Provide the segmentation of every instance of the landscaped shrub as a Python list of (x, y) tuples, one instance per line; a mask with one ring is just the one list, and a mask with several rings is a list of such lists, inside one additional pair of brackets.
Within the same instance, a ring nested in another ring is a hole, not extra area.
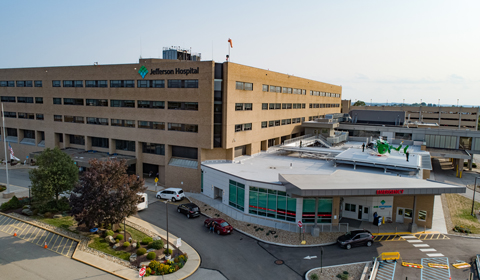
[(147, 250), (145, 248), (141, 248), (139, 249), (138, 249), (136, 253), (137, 253), (137, 256), (140, 256), (146, 254)]
[(115, 240), (117, 244), (118, 243), (121, 241), (118, 239)]
[(106, 232), (106, 236), (113, 236), (114, 234), (115, 233), (111, 230), (107, 230)]
[(4, 211), (12, 209), (16, 209), (21, 207), (22, 205), (21, 203), (16, 196), (13, 196), (10, 200), (2, 204), (0, 207), (1, 210)]
[(314, 273), (310, 275), (310, 279), (313, 280), (318, 280), (319, 278), (317, 274)]
[(150, 243), (151, 242), (153, 242), (153, 239), (150, 237), (146, 237), (142, 239), (141, 243), (144, 245), (146, 245)]
[(116, 237), (116, 239), (122, 240), (123, 238), (124, 240), (124, 236), (122, 234), (118, 234)]
[(52, 218), (53, 216), (54, 215), (50, 212), (46, 212), (45, 214), (44, 212), (44, 217), (47, 218)]
[(172, 249), (168, 249), (168, 252), (167, 249), (165, 249), (164, 252), (165, 255), (171, 255), (172, 253)]
[(472, 166), (473, 168), (477, 168), (477, 164), (476, 163), (472, 163)]
[(154, 260), (156, 257), (156, 253), (154, 252), (149, 252), (147, 255), (147, 259), (150, 260)]
[(170, 266), (169, 265), (164, 265), (163, 270), (163, 271), (165, 274), (169, 273)]
[(140, 244), (140, 242), (138, 242), (137, 241), (136, 246), (137, 249), (141, 247)]
[(464, 233), (471, 233), (471, 230), (462, 226), (460, 226), (456, 225), (453, 230), (457, 232)]
[(182, 262), (186, 262), (187, 261), (187, 257), (185, 255), (182, 255), (178, 256), (179, 261)]
[(156, 268), (159, 264), (159, 262), (155, 260), (152, 260), (149, 264), (148, 266), (153, 270), (157, 269)]
[(130, 245), (131, 244), (127, 241), (123, 243), (123, 247), (129, 247)]
[(148, 276), (152, 273), (152, 269), (149, 267), (147, 267), (146, 270), (146, 276)]
[(158, 240), (153, 241), (150, 245), (150, 247), (157, 250), (163, 248), (164, 246), (163, 240), (160, 239)]

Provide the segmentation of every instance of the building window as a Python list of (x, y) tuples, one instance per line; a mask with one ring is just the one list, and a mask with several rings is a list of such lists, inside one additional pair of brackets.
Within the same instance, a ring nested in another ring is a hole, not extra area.
[(18, 116), (18, 118), (27, 119), (33, 119), (31, 120), (35, 119), (35, 114), (33, 113), (20, 113), (19, 111)]
[(261, 128), (267, 128), (267, 121), (263, 121), (262, 123), (261, 121)]
[(64, 105), (78, 105), (82, 106), (84, 105), (84, 101), (83, 99), (75, 98), (65, 98), (63, 99)]
[(239, 132), (242, 131), (243, 127), (243, 125), (242, 124), (239, 124), (235, 125), (235, 132)]
[(109, 148), (109, 140), (108, 138), (92, 137), (91, 138), (91, 143), (92, 147), (107, 148)]
[(16, 128), (6, 128), (6, 136), (9, 136), (18, 137), (18, 136), (17, 132), (18, 133)]
[(165, 102), (163, 101), (146, 101), (138, 100), (137, 103), (137, 107), (140, 108), (147, 108), (160, 109), (164, 109), (165, 105)]
[(4, 111), (4, 117), (9, 118), (15, 118), (17, 117), (16, 112), (10, 112)]
[(165, 123), (163, 122), (144, 121), (143, 121), (138, 121), (138, 128), (149, 129), (165, 130)]
[(168, 88), (198, 88), (198, 80), (168, 80)]
[(253, 91), (253, 83), (239, 82), (237, 80), (236, 85), (236, 89), (238, 90), (242, 90)]
[(108, 106), (108, 100), (106, 99), (86, 99), (86, 106)]
[(106, 88), (108, 87), (108, 83), (107, 80), (86, 80), (85, 83), (85, 87), (93, 87)]
[(262, 103), (262, 110), (268, 110), (268, 103)]
[(252, 110), (252, 105), (253, 107), (252, 103), (245, 103), (244, 105), (244, 109), (247, 110)]
[(15, 103), (16, 101), (15, 97), (13, 96), (1, 96), (1, 102), (11, 102)]
[(36, 114), (36, 119), (39, 120), (44, 120), (44, 114)]
[(64, 122), (75, 123), (82, 123), (83, 125), (84, 121), (84, 117), (80, 116), (69, 116), (65, 115), (64, 118)]
[(61, 102), (61, 98), (53, 98), (53, 104), (56, 104), (59, 105), (57, 104), (61, 105), (62, 103)]
[(54, 115), (54, 121), (58, 122), (62, 122), (63, 120), (62, 116), (60, 115)]
[(135, 108), (135, 104), (134, 100), (110, 100), (110, 107), (120, 107)]
[(198, 111), (198, 102), (179, 102), (169, 101), (168, 104), (168, 109), (177, 110), (189, 110)]
[(53, 80), (52, 83), (52, 87), (61, 87), (61, 83), (60, 80)]
[(160, 155), (165, 155), (165, 146), (164, 144), (148, 143), (143, 142), (142, 145), (142, 149), (143, 153), (146, 153)]
[(168, 123), (168, 130), (171, 131), (191, 132), (198, 133), (198, 125), (192, 124), (186, 124), (172, 123)]
[(233, 181), (234, 180), (229, 180), (229, 205), (243, 211), (245, 206), (245, 185), (241, 183)]
[(137, 88), (165, 88), (165, 80), (137, 80)]
[(113, 88), (134, 88), (135, 86), (134, 80), (110, 80), (110, 87)]
[(0, 87), (15, 87), (15, 82), (13, 81), (0, 81)]
[(269, 110), (274, 110), (275, 108), (275, 103), (270, 103), (269, 106)]
[(427, 211), (423, 210), (419, 210), (418, 215), (418, 220), (422, 221), (426, 221), (427, 213)]
[(81, 145), (85, 145), (85, 137), (81, 135), (69, 135), (70, 140), (70, 144)]
[(63, 80), (63, 87), (83, 87), (83, 81), (81, 80)]
[(23, 130), (24, 136), (24, 138), (31, 139), (35, 139), (35, 131), (33, 130)]
[(345, 211), (357, 212), (356, 211), (356, 204), (353, 204), (345, 203)]
[(262, 87), (262, 91), (267, 92), (269, 91), (269, 86), (264, 84)]
[(266, 189), (254, 187), (250, 186), (249, 197), (249, 213), (251, 214), (295, 222), (296, 220), (296, 199), (287, 196), (286, 192)]
[(19, 87), (32, 87), (32, 81), (16, 81), (16, 86)]
[(115, 119), (111, 119), (111, 126), (131, 127), (135, 128), (135, 121), (133, 120), (129, 120)]
[[(317, 223), (331, 223), (332, 205), (333, 200), (330, 198), (318, 198), (318, 208)], [(305, 223), (315, 223), (315, 207), (316, 203), (314, 199), (303, 198), (303, 204), (302, 221)]]
[(99, 118), (91, 117), (87, 117), (87, 124), (104, 125), (108, 125), (108, 118)]
[(17, 97), (17, 102), (20, 103), (34, 103), (34, 101), (33, 97)]
[(405, 209), (404, 216), (406, 218), (410, 218), (411, 220), (413, 212), (412, 209)]
[(119, 140), (115, 140), (116, 145), (116, 149), (119, 150), (135, 152), (135, 141)]
[(35, 103), (38, 104), (43, 104), (43, 97), (35, 97)]
[(243, 125), (243, 130), (245, 131), (252, 130), (252, 123), (248, 123)]

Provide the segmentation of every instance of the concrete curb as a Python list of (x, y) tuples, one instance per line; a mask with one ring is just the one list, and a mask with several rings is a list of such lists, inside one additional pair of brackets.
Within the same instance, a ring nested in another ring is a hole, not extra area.
[[(340, 266), (349, 265), (362, 264), (366, 264), (370, 262), (368, 261), (364, 262), (362, 262), (350, 263), (337, 265), (322, 267), (324, 268), (328, 268)], [(308, 278), (308, 274), (312, 271), (318, 269), (320, 269), (320, 267), (315, 267), (317, 268), (313, 268), (309, 270), (305, 273), (305, 280), (311, 280), (309, 279)]]
[(116, 272), (110, 271), (105, 269), (88, 262), (75, 257), (75, 252), (76, 254), (77, 248), (72, 256), (72, 259), (85, 264), (93, 267), (102, 271), (106, 272), (115, 276), (126, 280), (130, 280), (130, 278), (125, 277), (121, 275), (114, 273)]
[(476, 239), (480, 239), (480, 237), (474, 236), (468, 236), (464, 235), (452, 234), (450, 233), (446, 235), (448, 235), (455, 236), (463, 238)]

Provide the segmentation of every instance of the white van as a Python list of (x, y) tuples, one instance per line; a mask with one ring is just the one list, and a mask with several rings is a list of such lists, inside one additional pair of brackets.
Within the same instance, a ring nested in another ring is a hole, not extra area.
[(141, 197), (139, 200), (139, 204), (138, 202), (137, 207), (138, 211), (140, 211), (148, 208), (148, 195), (145, 193), (138, 193)]

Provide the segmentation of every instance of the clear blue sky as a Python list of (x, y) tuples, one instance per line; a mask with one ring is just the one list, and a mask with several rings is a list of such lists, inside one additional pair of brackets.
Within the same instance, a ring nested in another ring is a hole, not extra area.
[(480, 1), (443, 1), (439, 0), (407, 1), (356, 0), (346, 1), (234, 1), (124, 1), (28, 1), (4, 1), (0, 18), (0, 68), (73, 65), (135, 63), (139, 57), (161, 57), (162, 46), (181, 46), (202, 53), (202, 60), (224, 61), (228, 50), (227, 39), (232, 38), (231, 62), (243, 64), (344, 86), (342, 98), (378, 102), (418, 102), (423, 101), (429, 103), (456, 104), (459, 97), (460, 104), (480, 106)]

